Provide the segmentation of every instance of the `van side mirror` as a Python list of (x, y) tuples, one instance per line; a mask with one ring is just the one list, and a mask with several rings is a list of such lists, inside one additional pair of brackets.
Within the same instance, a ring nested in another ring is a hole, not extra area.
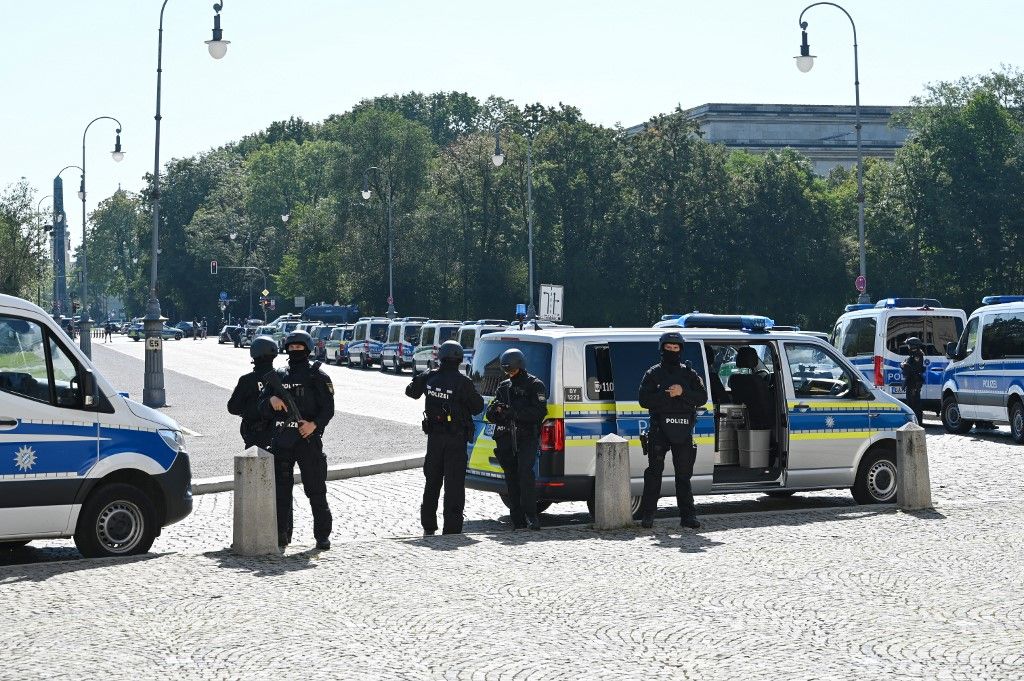
[(88, 407), (94, 407), (97, 403), (97, 385), (94, 374), (91, 370), (83, 369), (80, 380), (80, 386), (83, 402), (83, 406)]
[(953, 342), (947, 342), (945, 346), (945, 353), (948, 358), (954, 360), (958, 359), (956, 353), (957, 343)]

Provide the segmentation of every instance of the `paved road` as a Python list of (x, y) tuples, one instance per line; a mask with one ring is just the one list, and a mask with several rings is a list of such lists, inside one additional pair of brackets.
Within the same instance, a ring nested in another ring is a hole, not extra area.
[[(193, 475), (198, 478), (233, 474), (233, 456), (243, 451), (238, 429), (240, 419), (227, 413), (226, 404), (239, 376), (251, 370), (248, 351), (217, 343), (213, 337), (202, 341), (165, 341), (165, 387), (169, 406), (162, 410), (194, 434), (186, 438), (192, 455)], [(331, 366), (326, 368), (335, 384), (337, 415), (326, 431), (325, 448), (331, 464), (363, 461), (409, 453), (423, 453), (425, 438), (419, 426), (421, 404), (405, 397), (402, 391), (409, 378)], [(93, 342), (93, 360), (102, 373), (118, 390), (127, 391), (133, 399), (141, 399), (144, 373), (143, 342), (134, 343), (125, 337), (115, 337), (114, 343)], [(380, 417), (371, 415), (367, 404), (378, 405)]]
[[(334, 549), (324, 554), (311, 551), (310, 520), (300, 495), (297, 542), (284, 557), (249, 559), (230, 555), (231, 496), (204, 495), (192, 517), (168, 529), (151, 557), (131, 560), (69, 561), (0, 567), (6, 626), (0, 628), (0, 679), (162, 677), (184, 678), (523, 679), (1021, 679), (1024, 668), (1024, 451), (1002, 435), (966, 438), (933, 433), (928, 438), (937, 511), (914, 514), (851, 505), (846, 493), (813, 494), (779, 512), (717, 513), (772, 505), (761, 497), (701, 498), (705, 526), (700, 532), (680, 531), (670, 517), (670, 499), (655, 530), (597, 533), (579, 525), (533, 532), (511, 532), (494, 496), (469, 492), (467, 536), (419, 538), (414, 533), (419, 476), (413, 471), (331, 483), (331, 501), (338, 523)], [(56, 551), (51, 541), (33, 552)], [(800, 509), (820, 502), (844, 505)]]

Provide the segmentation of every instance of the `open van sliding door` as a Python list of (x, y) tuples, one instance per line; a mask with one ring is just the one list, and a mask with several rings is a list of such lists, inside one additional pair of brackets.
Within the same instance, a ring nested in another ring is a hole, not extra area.
[[(642, 492), (644, 471), (647, 465), (638, 437), (650, 429), (650, 415), (638, 402), (640, 382), (647, 369), (661, 361), (657, 339), (644, 341), (610, 341), (608, 345), (611, 359), (616, 416), (616, 433), (630, 442), (630, 471), (632, 492), (635, 496)], [(714, 417), (709, 404), (698, 409), (693, 439), (698, 448), (691, 485), (695, 494), (708, 492), (711, 487), (714, 456)], [(683, 360), (688, 361), (705, 383), (707, 379), (701, 342), (686, 340), (683, 351)], [(674, 496), (674, 473), (671, 454), (666, 455), (662, 486), (662, 496)]]

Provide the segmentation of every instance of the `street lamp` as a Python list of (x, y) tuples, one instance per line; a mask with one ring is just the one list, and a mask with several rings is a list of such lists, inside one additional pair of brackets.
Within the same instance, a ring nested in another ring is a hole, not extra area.
[[(43, 223), (41, 208), (42, 203), (48, 199), (52, 199), (52, 195), (46, 195), (40, 199), (37, 203), (36, 217), (37, 221), (37, 227), (42, 223), (42, 228), (43, 232), (42, 239), (44, 243), (46, 240), (46, 235), (50, 233), (53, 229), (53, 224)], [(42, 263), (37, 260), (37, 306), (41, 306), (42, 270)], [(38, 244), (41, 251), (45, 244)]]
[[(55, 196), (54, 213), (54, 310), (61, 313), (72, 308), (68, 293), (66, 263), (69, 241), (67, 217), (63, 209), (63, 192), (62, 183), (59, 197)], [(57, 179), (61, 178), (63, 172), (71, 168), (78, 169), (80, 173), (84, 173), (81, 166), (72, 164), (64, 167), (56, 174), (54, 182), (54, 193), (58, 191)], [(80, 198), (84, 193), (84, 180), (80, 180)], [(59, 199), (60, 210), (58, 210), (58, 197)]]
[[(392, 227), (392, 210), (393, 186), (389, 178), (387, 193), (387, 223), (388, 245), (388, 284), (389, 288), (387, 316), (392, 319), (396, 316), (396, 311), (394, 306), (393, 285), (393, 250)], [(375, 166), (371, 166), (364, 171), (363, 184), (361, 195), (364, 200), (368, 200), (372, 197), (372, 192), (369, 185), (369, 173), (371, 170), (377, 172), (379, 178), (382, 172), (380, 168)]]
[(89, 314), (88, 295), (88, 266), (86, 229), (87, 225), (86, 204), (86, 136), (91, 125), (100, 120), (109, 120), (115, 122), (117, 126), (115, 133), (115, 146), (111, 154), (114, 161), (119, 163), (124, 157), (124, 153), (121, 148), (120, 134), (122, 130), (122, 125), (118, 119), (110, 116), (101, 116), (95, 118), (86, 125), (82, 137), (82, 171), (80, 189), (78, 195), (82, 204), (82, 226), (83, 240), (81, 250), (81, 258), (83, 282), (82, 287), (82, 318), (80, 322), (81, 333), (79, 341), (82, 351), (91, 359), (91, 338), (90, 329), (92, 321)]
[(809, 9), (821, 5), (827, 5), (837, 8), (849, 19), (853, 33), (854, 74), (855, 96), (855, 121), (857, 164), (857, 190), (859, 257), (859, 282), (863, 284), (864, 290), (859, 293), (858, 303), (870, 303), (870, 296), (867, 292), (865, 230), (864, 222), (865, 200), (863, 185), (862, 131), (860, 104), (858, 49), (857, 35), (855, 23), (850, 14), (841, 6), (832, 2), (816, 2), (804, 8), (799, 17), (798, 22), (801, 29), (802, 39), (799, 56), (795, 57), (797, 68), (804, 73), (809, 72), (813, 67), (815, 56), (811, 55), (806, 31), (808, 24), (803, 19), (804, 15)]
[(505, 155), (502, 151), (500, 144), (500, 123), (495, 129), (494, 133), (495, 141), (495, 147), (494, 152), (491, 158), (492, 162), (495, 167), (501, 167), (505, 160)]
[[(150, 407), (163, 407), (166, 403), (162, 358), (161, 328), (165, 320), (162, 316), (157, 291), (158, 257), (160, 252), (159, 244), (160, 194), (160, 147), (163, 24), (165, 10), (168, 0), (163, 0), (159, 20), (155, 128), (153, 187), (151, 196), (153, 219), (151, 254), (150, 292), (144, 324), (147, 346), (145, 354), (145, 365), (143, 403)], [(223, 7), (223, 1), (212, 6), (216, 13), (214, 18), (213, 39), (206, 42), (211, 56), (216, 59), (222, 58), (226, 53), (228, 41), (223, 41), (220, 23), (220, 12)]]

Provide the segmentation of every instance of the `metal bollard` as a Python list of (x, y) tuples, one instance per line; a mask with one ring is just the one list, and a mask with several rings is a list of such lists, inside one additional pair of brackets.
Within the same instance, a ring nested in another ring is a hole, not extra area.
[(600, 530), (619, 529), (633, 524), (630, 506), (631, 497), (630, 484), (629, 450), (628, 441), (615, 434), (607, 434), (596, 445), (595, 497), (595, 517), (594, 528)]
[(908, 423), (897, 430), (897, 504), (900, 510), (912, 511), (932, 508), (929, 471), (925, 435), (925, 430), (917, 424)]
[(246, 556), (277, 555), (281, 553), (278, 544), (274, 462), (273, 455), (261, 448), (252, 447), (243, 455), (235, 456), (233, 519), (233, 537), (232, 550), (237, 554)]

